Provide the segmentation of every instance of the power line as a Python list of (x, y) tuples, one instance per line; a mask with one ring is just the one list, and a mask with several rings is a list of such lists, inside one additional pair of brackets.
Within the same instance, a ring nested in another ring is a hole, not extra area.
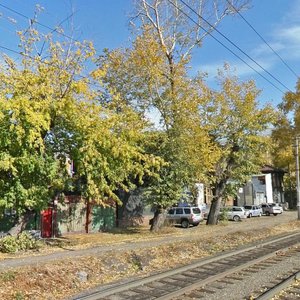
[[(32, 23), (35, 23), (42, 27), (43, 27), (51, 31), (52, 32), (56, 32), (56, 33), (65, 37), (71, 40), (72, 41), (79, 42), (79, 41), (68, 35), (61, 32), (56, 28), (52, 28), (47, 25), (44, 24), (21, 13), (20, 12), (13, 9), (5, 5), (1, 4), (0, 3), (0, 7), (1, 7), (18, 15), (28, 20)], [(63, 21), (63, 22), (67, 20), (69, 17)]]
[[(64, 19), (59, 23), (57, 27), (61, 26), (62, 24), (71, 18), (74, 14), (74, 11), (73, 13)], [(46, 41), (44, 41), (40, 51), (39, 54), (40, 55), (41, 55), (45, 46)], [(51, 32), (51, 34), (54, 32), (56, 32), (56, 29), (53, 29)]]
[(247, 20), (235, 7), (229, 0), (226, 0), (228, 3), (235, 11), (246, 23), (261, 39), (269, 48), (281, 61), (296, 77), (298, 79), (299, 77), (295, 71), (286, 63), (283, 59), (273, 48), (262, 36)]
[(13, 53), (20, 55), (23, 55), (21, 53), (15, 50), (8, 48), (4, 46), (1, 46), (0, 44), (0, 48)]
[[(51, 33), (55, 32), (69, 39), (73, 42), (74, 41), (79, 43), (81, 42), (77, 40), (72, 37), (65, 34), (61, 32), (56, 28), (52, 28), (35, 20), (30, 18), (22, 13), (19, 12), (11, 8), (0, 3), (0, 7), (2, 7), (28, 20), (32, 23), (35, 23), (49, 30), (51, 30)], [(25, 53), (16, 51), (16, 50), (0, 45), (0, 49), (4, 49), (5, 50), (21, 56), (29, 58), (33, 60), (37, 59)], [(71, 15), (67, 17), (59, 23), (59, 26), (65, 22), (70, 18), (72, 17), (74, 13), (71, 14)], [(50, 66), (54, 65), (52, 63), (41, 60), (42, 63), (46, 65)], [(77, 76), (82, 79), (86, 79), (88, 77), (78, 74)], [(41, 50), (38, 54), (39, 58), (44, 46), (45, 42), (44, 42)], [(93, 86), (94, 85), (96, 87), (94, 82)], [(99, 87), (97, 88), (101, 88), (103, 87)]]
[(260, 73), (248, 63), (241, 57), (223, 43), (202, 26), (200, 25), (191, 17), (184, 11), (170, 0), (167, 1), (171, 4), (182, 13), (195, 24), (200, 28), (206, 32), (208, 34), (217, 42), (221, 45), (231, 53), (245, 64), (250, 68), (256, 73), (264, 79), (269, 83), (276, 89), (282, 93), (284, 94), (285, 92), (277, 86), (275, 84), (262, 74)]
[[(264, 71), (277, 82), (287, 90), (291, 92), (292, 92), (289, 88), (262, 66), (236, 44), (233, 42), (221, 32), (216, 28), (208, 21), (203, 17), (188, 4), (183, 0), (180, 0), (181, 2), (193, 12), (201, 19), (218, 33), (232, 45), (236, 48), (241, 52), (254, 63)], [(169, 0), (167, 1), (171, 2), (171, 0)]]
[[(36, 60), (36, 58), (25, 53), (16, 51), (16, 50), (6, 47), (2, 45), (0, 45), (0, 49), (4, 49), (5, 50), (21, 56), (29, 58), (33, 60)], [(42, 60), (40, 60), (40, 62), (48, 66), (56, 66), (53, 63)], [(89, 77), (88, 75), (86, 76), (78, 74), (75, 76), (77, 76), (82, 79), (87, 79)], [(96, 88), (98, 88), (102, 89), (104, 87), (100, 86), (96, 87), (96, 83), (89, 83), (92, 85)], [(39, 57), (40, 59), (40, 56)]]

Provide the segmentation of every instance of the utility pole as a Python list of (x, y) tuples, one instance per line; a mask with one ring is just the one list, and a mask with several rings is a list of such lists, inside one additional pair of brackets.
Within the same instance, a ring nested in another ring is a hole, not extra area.
[(300, 137), (296, 136), (296, 149), (295, 153), (296, 157), (296, 175), (297, 193), (297, 206), (298, 216), (298, 220), (300, 220), (300, 189), (299, 172), (299, 138)]

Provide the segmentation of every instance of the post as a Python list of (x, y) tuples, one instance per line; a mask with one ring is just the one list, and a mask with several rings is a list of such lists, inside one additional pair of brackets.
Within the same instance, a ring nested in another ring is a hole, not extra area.
[(299, 172), (299, 138), (300, 137), (296, 136), (296, 148), (295, 152), (296, 158), (296, 176), (297, 194), (297, 204), (298, 220), (300, 220), (300, 189)]
[(53, 200), (52, 215), (52, 237), (55, 238), (57, 234), (57, 210), (58, 200), (56, 198)]

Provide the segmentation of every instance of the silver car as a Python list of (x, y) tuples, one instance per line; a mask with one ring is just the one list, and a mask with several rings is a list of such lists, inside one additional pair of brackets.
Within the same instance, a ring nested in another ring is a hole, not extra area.
[(283, 210), (281, 206), (280, 206), (276, 203), (263, 203), (261, 205), (263, 212), (266, 216), (270, 216), (272, 213), (275, 216), (279, 214), (282, 214)]
[(243, 207), (235, 206), (228, 206), (221, 209), (221, 217), (223, 214), (223, 217), (229, 219), (227, 220), (240, 221), (247, 218), (247, 214), (245, 209)]
[(202, 213), (200, 208), (198, 207), (173, 207), (168, 210), (166, 217), (166, 220), (170, 223), (177, 224), (181, 224), (182, 228), (187, 228), (191, 225), (197, 226), (203, 219)]
[(245, 205), (244, 208), (246, 211), (248, 219), (249, 218), (257, 216), (257, 217), (261, 217), (263, 213), (262, 208), (260, 206), (256, 205)]

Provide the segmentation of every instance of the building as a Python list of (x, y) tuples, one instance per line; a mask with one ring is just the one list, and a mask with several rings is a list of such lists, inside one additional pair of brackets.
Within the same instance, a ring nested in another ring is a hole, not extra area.
[(262, 203), (285, 203), (283, 183), (283, 179), (285, 172), (284, 170), (272, 167), (273, 166), (266, 165), (261, 169), (261, 173), (252, 176), (252, 177), (246, 185), (238, 190), (237, 199), (237, 205), (241, 206), (248, 205), (258, 205)]

